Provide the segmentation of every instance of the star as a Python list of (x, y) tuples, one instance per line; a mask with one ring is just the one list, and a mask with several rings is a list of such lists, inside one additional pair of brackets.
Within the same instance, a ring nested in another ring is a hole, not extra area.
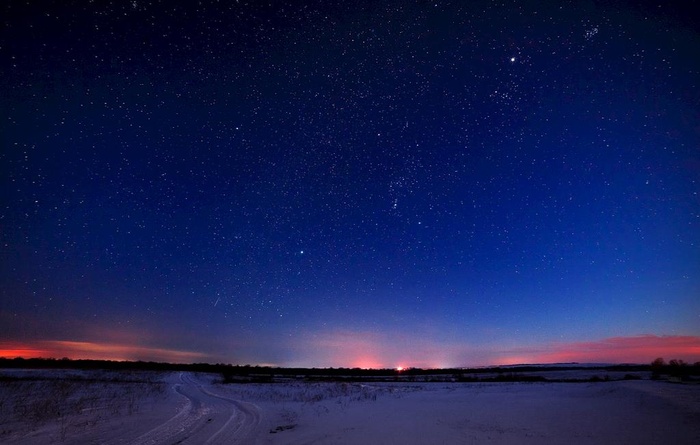
[[(358, 354), (383, 367), (439, 363), (457, 366), (528, 359), (520, 353), (530, 342), (587, 341), (612, 334), (626, 336), (680, 332), (700, 337), (700, 325), (690, 318), (700, 307), (686, 296), (700, 287), (697, 181), (695, 174), (697, 105), (685, 99), (700, 94), (696, 78), (700, 63), (693, 50), (700, 45), (690, 17), (665, 16), (679, 8), (644, 8), (645, 21), (635, 8), (571, 5), (542, 14), (534, 1), (496, 8), (471, 7), (465, 2), (416, 2), (409, 7), (380, 7), (377, 15), (346, 1), (299, 2), (299, 7), (260, 6), (255, 2), (149, 2), (133, 0), (122, 2), (76, 2), (81, 6), (20, 2), (4, 10), (3, 25), (14, 38), (4, 49), (12, 68), (4, 78), (0, 130), (8, 148), (3, 151), (2, 246), (17, 259), (0, 267), (0, 332), (3, 342), (33, 338), (91, 341), (115, 333), (139, 346), (139, 333), (148, 330), (151, 346), (208, 351), (201, 360), (352, 367)], [(426, 344), (443, 344), (446, 335), (450, 340), (443, 351), (430, 351)], [(424, 337), (426, 319), (435, 338)], [(667, 357), (700, 360), (691, 354)], [(294, 341), (279, 342), (293, 331)]]

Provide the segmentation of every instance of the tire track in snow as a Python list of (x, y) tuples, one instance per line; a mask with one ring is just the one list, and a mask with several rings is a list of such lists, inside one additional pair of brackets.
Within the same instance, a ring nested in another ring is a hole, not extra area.
[(174, 416), (165, 422), (137, 438), (133, 443), (138, 445), (173, 444), (207, 444), (211, 445), (224, 444), (246, 444), (254, 442), (257, 431), (261, 418), (259, 408), (253, 404), (232, 399), (212, 393), (193, 379), (191, 375), (180, 373), (180, 383), (174, 385), (174, 390), (187, 399), (186, 405)]
[(199, 383), (194, 382), (189, 375), (187, 381), (196, 386), (200, 391), (208, 396), (224, 401), (234, 406), (236, 409), (225, 424), (220, 429), (210, 436), (211, 437), (204, 443), (214, 445), (221, 443), (246, 444), (253, 442), (256, 430), (260, 423), (261, 417), (259, 408), (254, 404), (233, 399), (213, 393), (206, 389)]

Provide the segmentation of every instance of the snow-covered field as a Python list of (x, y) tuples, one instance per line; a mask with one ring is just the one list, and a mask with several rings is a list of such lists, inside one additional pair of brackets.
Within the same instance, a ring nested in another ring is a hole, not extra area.
[(644, 380), (574, 383), (316, 383), (220, 384), (218, 375), (150, 372), (0, 370), (0, 443), (7, 444), (439, 444), (700, 444), (700, 385)]

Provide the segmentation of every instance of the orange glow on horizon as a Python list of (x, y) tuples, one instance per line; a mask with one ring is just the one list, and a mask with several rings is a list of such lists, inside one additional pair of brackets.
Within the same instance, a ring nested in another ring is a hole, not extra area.
[(10, 344), (4, 343), (0, 345), (0, 357), (13, 359), (18, 357), (25, 358), (34, 358), (51, 357), (51, 354), (47, 350), (34, 348), (26, 345), (16, 344)]
[(87, 359), (121, 361), (161, 361), (175, 363), (189, 362), (206, 357), (206, 355), (198, 352), (184, 351), (161, 348), (155, 348), (105, 343), (54, 340), (50, 341), (39, 341), (29, 344), (13, 342), (0, 343), (0, 357), (9, 358), (54, 358)]

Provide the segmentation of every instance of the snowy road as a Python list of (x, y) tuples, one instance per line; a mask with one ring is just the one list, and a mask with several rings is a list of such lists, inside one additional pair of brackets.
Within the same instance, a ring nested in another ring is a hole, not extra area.
[(185, 373), (180, 373), (180, 382), (174, 385), (175, 391), (187, 399), (187, 403), (176, 415), (137, 438), (132, 443), (136, 445), (176, 444), (236, 444), (253, 443), (260, 423), (260, 410), (255, 404), (230, 399), (212, 392), (195, 379), (192, 375)]

